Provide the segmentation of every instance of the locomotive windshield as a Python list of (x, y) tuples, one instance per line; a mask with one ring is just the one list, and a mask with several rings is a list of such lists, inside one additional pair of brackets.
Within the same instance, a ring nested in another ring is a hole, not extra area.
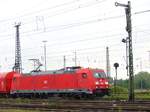
[(95, 78), (106, 78), (106, 76), (104, 72), (95, 72), (94, 75)]

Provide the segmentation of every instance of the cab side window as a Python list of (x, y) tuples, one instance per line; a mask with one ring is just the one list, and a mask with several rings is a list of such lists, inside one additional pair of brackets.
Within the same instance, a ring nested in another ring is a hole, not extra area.
[(87, 73), (82, 73), (82, 78), (86, 79), (88, 77)]

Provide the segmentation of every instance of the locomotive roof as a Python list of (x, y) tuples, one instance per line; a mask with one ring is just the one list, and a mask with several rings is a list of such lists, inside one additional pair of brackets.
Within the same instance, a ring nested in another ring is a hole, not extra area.
[[(83, 68), (79, 66), (75, 66), (71, 67), (67, 67), (57, 70), (41, 71), (33, 71), (30, 73), (24, 75), (43, 75), (50, 74), (48, 75), (53, 74), (51, 75), (56, 74), (56, 75), (59, 74), (72, 74), (79, 70), (81, 73), (82, 70), (92, 70), (97, 71), (101, 70), (104, 71), (101, 69), (97, 69), (87, 68)], [(80, 70), (81, 70), (81, 71), (80, 71)]]

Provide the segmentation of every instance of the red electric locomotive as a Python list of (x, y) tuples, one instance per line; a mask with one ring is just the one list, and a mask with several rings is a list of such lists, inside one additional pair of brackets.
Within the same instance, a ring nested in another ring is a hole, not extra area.
[[(60, 94), (79, 95), (77, 94), (88, 95), (96, 94), (99, 95), (105, 95), (109, 94), (109, 86), (108, 81), (104, 72), (104, 70), (98, 69), (85, 68), (77, 67), (66, 67), (66, 68), (58, 70), (52, 71), (33, 71), (32, 73), (26, 74), (18, 74), (15, 72), (11, 72), (6, 75), (7, 79), (6, 77), (6, 91), (12, 95), (45, 95)], [(0, 88), (1, 90), (1, 86), (0, 84)], [(0, 81), (1, 83), (1, 79)]]

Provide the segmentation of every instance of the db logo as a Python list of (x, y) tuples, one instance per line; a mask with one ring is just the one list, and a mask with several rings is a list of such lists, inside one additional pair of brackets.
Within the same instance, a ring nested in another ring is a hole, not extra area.
[(47, 84), (49, 82), (46, 80), (42, 83)]

